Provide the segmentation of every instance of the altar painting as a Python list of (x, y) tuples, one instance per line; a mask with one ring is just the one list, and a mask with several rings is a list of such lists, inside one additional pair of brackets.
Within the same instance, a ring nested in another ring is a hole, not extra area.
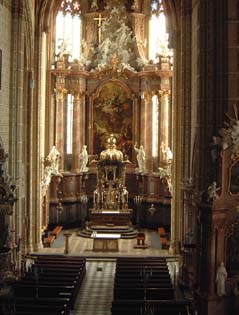
[(127, 155), (131, 160), (132, 156), (132, 143), (133, 109), (133, 101), (127, 95), (127, 93), (124, 88), (120, 85), (113, 82), (109, 82), (104, 85), (100, 92), (98, 97), (94, 100), (93, 109), (93, 149), (94, 153), (99, 155), (101, 151), (105, 149), (105, 143), (110, 134), (114, 134), (117, 140), (117, 148), (122, 151), (124, 155)]

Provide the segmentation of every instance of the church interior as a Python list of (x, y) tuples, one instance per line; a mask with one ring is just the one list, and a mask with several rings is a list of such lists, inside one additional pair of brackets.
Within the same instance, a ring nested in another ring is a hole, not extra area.
[(40, 315), (44, 314), (93, 315), (239, 315), (239, 76), (239, 0), (58, 0), (0, 0), (0, 315)]

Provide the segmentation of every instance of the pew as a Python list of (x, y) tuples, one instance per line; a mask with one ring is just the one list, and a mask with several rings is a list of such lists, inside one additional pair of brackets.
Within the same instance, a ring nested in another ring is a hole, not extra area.
[(112, 315), (138, 315), (142, 314), (147, 310), (148, 310), (150, 315), (150, 309), (152, 314), (157, 315), (187, 315), (187, 308), (188, 302), (186, 301), (158, 301), (150, 300), (152, 301), (144, 300), (146, 301), (131, 300), (127, 300), (123, 301), (115, 300), (112, 304)]
[(160, 241), (162, 245), (162, 249), (168, 249), (169, 245), (169, 242), (167, 238), (165, 237), (161, 237), (160, 235)]
[(61, 298), (61, 297), (70, 299), (71, 308), (73, 308), (76, 294), (75, 293), (75, 286), (70, 285), (48, 285), (29, 283), (16, 283), (14, 287), (15, 295), (18, 297), (27, 297), (25, 296), (37, 298), (39, 297), (46, 298)]
[(29, 314), (35, 315), (37, 311), (38, 312), (42, 314), (48, 314), (48, 312), (58, 314), (70, 315), (70, 310), (68, 309), (63, 305), (51, 304), (47, 303), (46, 305), (36, 304), (17, 304), (15, 308), (16, 314), (17, 314), (22, 311), (24, 311), (26, 315), (27, 313), (28, 312), (32, 312)]
[(50, 234), (55, 236), (56, 239), (57, 237), (57, 235), (62, 231), (63, 227), (64, 226), (56, 226), (50, 233)]
[(44, 247), (49, 247), (50, 248), (52, 243), (53, 243), (56, 237), (53, 235), (49, 235), (48, 237), (44, 239)]
[(166, 235), (166, 231), (164, 227), (159, 227), (158, 230), (159, 235), (165, 237)]
[(143, 314), (147, 309), (155, 315), (187, 315), (185, 304), (181, 307), (175, 299), (175, 291), (173, 287), (167, 264), (165, 258), (149, 257), (139, 258), (117, 257), (116, 271), (114, 283), (114, 300), (112, 304), (112, 315), (117, 315), (121, 314), (128, 315), (138, 315)]
[[(24, 314), (25, 309), (25, 315), (30, 314), (40, 314), (44, 315), (53, 314), (51, 315), (59, 314), (70, 315), (70, 309), (74, 308), (74, 303), (80, 287), (86, 271), (86, 259), (82, 257), (76, 257), (52, 255), (36, 255), (38, 256), (33, 256), (35, 261), (35, 265), (33, 265), (32, 271), (26, 274), (22, 279), (15, 283), (14, 288), (16, 299), (16, 304), (17, 314)], [(25, 299), (30, 299), (29, 301)]]
[(126, 288), (128, 287), (120, 288), (116, 287), (114, 290), (114, 300), (143, 300), (147, 299), (148, 300), (173, 300), (174, 298), (174, 289), (172, 288), (142, 288), (144, 287), (138, 288)]

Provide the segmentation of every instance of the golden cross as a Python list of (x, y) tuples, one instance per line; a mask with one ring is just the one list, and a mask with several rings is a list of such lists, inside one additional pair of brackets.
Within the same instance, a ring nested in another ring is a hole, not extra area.
[(101, 34), (102, 36), (101, 32), (102, 22), (103, 21), (106, 19), (102, 17), (101, 13), (98, 14), (100, 15), (96, 18), (93, 19), (97, 21), (98, 21), (98, 26), (97, 24), (98, 28), (98, 40), (100, 44), (101, 42)]

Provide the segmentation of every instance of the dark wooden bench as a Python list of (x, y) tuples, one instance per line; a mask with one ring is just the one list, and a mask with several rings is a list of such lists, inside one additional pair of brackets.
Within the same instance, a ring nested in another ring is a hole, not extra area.
[(136, 282), (138, 283), (132, 282), (124, 283), (120, 282), (120, 283), (115, 282), (115, 288), (119, 289), (119, 288), (123, 289), (124, 288), (168, 288), (173, 289), (173, 287), (171, 283), (170, 282), (166, 283), (148, 282), (145, 283), (141, 282)]
[(158, 230), (159, 235), (165, 237), (166, 235), (166, 231), (164, 227), (159, 227)]
[(40, 314), (44, 315), (45, 314), (49, 315), (50, 314), (54, 315), (52, 314), (70, 315), (70, 311), (61, 306), (55, 305), (35, 305), (27, 304), (24, 304), (20, 305), (16, 305), (15, 309), (15, 313), (18, 314), (25, 314), (23, 315), (29, 314), (33, 315)]
[(21, 284), (21, 282), (15, 284), (14, 288), (15, 296), (18, 297), (32, 297), (37, 298), (35, 297), (48, 298), (69, 298), (70, 300), (71, 308), (73, 308), (75, 300), (75, 286), (69, 285), (71, 286), (55, 285), (44, 285), (30, 284), (32, 283), (26, 284)]
[(144, 301), (134, 300), (115, 300), (114, 302), (113, 300), (111, 311), (112, 311), (112, 315), (122, 315), (120, 314), (129, 315), (138, 315), (143, 314), (146, 309), (150, 310), (151, 308), (153, 314), (156, 315), (187, 315), (187, 308), (186, 310), (188, 303), (187, 301), (160, 301), (148, 300)]
[[(25, 303), (27, 305), (25, 314), (43, 314), (41, 315), (50, 314), (70, 314), (70, 311), (64, 306), (58, 309), (56, 306), (67, 299), (69, 301), (67, 306), (72, 309), (86, 271), (86, 259), (82, 257), (73, 257), (53, 255), (36, 255), (34, 257), (35, 263), (31, 271), (26, 274), (25, 276), (14, 285), (14, 289), (17, 302), (17, 310), (19, 314), (22, 314)], [(56, 309), (54, 309), (52, 300), (56, 301), (55, 305)], [(31, 299), (28, 303), (23, 300), (27, 298)], [(35, 309), (35, 304), (40, 307)]]
[(56, 237), (53, 235), (49, 235), (48, 237), (44, 239), (44, 247), (49, 247), (50, 248)]
[(160, 235), (160, 240), (162, 247), (162, 249), (168, 249), (169, 247), (169, 242), (167, 238), (165, 237), (161, 237)]
[(47, 314), (49, 313), (47, 312), (55, 312), (58, 314), (65, 314), (70, 315), (70, 309), (67, 304), (60, 303), (55, 301), (53, 302), (48, 301), (44, 301), (43, 304), (40, 303), (36, 301), (33, 301), (31, 304), (29, 301), (25, 302), (17, 300), (15, 308), (17, 314), (19, 310), (20, 311), (32, 311), (32, 314), (35, 314), (35, 311), (41, 311), (43, 315), (44, 313)]
[(19, 310), (15, 311), (15, 315), (43, 315), (69, 315), (64, 311), (59, 312), (57, 311), (46, 311), (44, 312), (40, 310), (41, 311), (36, 310), (35, 309), (33, 314), (32, 310), (26, 310), (22, 309), (24, 310)]
[(173, 300), (174, 298), (174, 290), (171, 288), (125, 288), (120, 288), (116, 287), (114, 290), (114, 300), (127, 300), (131, 299), (140, 300), (146, 300), (144, 299), (151, 300)]
[(85, 257), (77, 256), (72, 256), (60, 254), (34, 254), (33, 257), (39, 259), (51, 259), (56, 260), (54, 259), (61, 260), (75, 260), (79, 261), (86, 262), (86, 258)]
[(57, 239), (57, 235), (62, 231), (63, 227), (64, 226), (56, 226), (50, 233), (50, 234), (55, 236)]
[(58, 266), (65, 266), (69, 268), (74, 267), (79, 267), (84, 266), (84, 263), (79, 261), (72, 261), (68, 260), (64, 261), (56, 260), (57, 261), (49, 260), (38, 260), (34, 263), (37, 265), (53, 266), (53, 265)]
[(160, 275), (170, 274), (167, 266), (148, 268), (136, 268), (138, 267), (133, 268), (133, 266), (128, 267), (130, 268), (116, 268), (116, 274), (128, 275), (130, 274), (137, 275), (141, 275), (145, 273), (149, 273), (155, 275), (155, 276)]

